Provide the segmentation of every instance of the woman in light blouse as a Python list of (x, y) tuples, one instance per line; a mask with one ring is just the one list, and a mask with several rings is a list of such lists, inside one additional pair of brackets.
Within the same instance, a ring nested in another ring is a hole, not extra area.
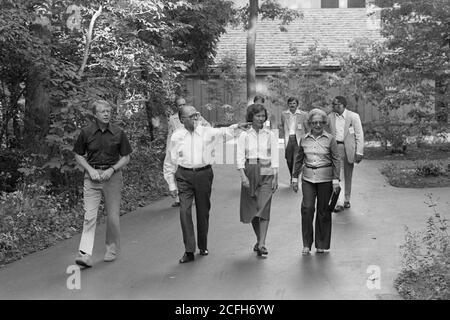
[(268, 251), (265, 245), (266, 238), (270, 217), (270, 211), (272, 195), (278, 186), (278, 169), (279, 165), (278, 142), (278, 138), (274, 132), (264, 127), (264, 123), (267, 119), (267, 110), (261, 104), (253, 104), (248, 107), (247, 112), (247, 122), (252, 122), (251, 128), (240, 135), (237, 142), (237, 167), (240, 172), (242, 183), (241, 187), (240, 208), (240, 221), (244, 223), (251, 223), (256, 236), (257, 241), (252, 250), (257, 252), (258, 256), (267, 255)]
[[(328, 205), (333, 190), (337, 192), (339, 188), (340, 159), (335, 138), (330, 134), (324, 131), (324, 127), (327, 123), (327, 115), (323, 110), (317, 109), (313, 109), (308, 114), (308, 122), (310, 130), (307, 134), (300, 139), (298, 152), (295, 159), (293, 177), (293, 191), (298, 192), (298, 175), (302, 172), (302, 193), (303, 197), (301, 207), (303, 248), (302, 254), (307, 256), (310, 252), (314, 237), (315, 235), (315, 245), (317, 253), (322, 253), (330, 248), (332, 219), (331, 218), (331, 211)], [(317, 211), (315, 226), (315, 233), (313, 227), (314, 211)], [(317, 209), (315, 207), (317, 197)]]

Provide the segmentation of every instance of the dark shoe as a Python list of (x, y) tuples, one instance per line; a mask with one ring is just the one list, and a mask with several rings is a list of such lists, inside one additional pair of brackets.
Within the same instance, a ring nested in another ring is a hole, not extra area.
[(339, 205), (338, 207), (337, 205), (333, 211), (334, 212), (340, 212), (344, 210), (344, 207)]
[(258, 247), (259, 247), (258, 243), (256, 243), (253, 248), (254, 253), (255, 252), (258, 252)]
[(203, 256), (207, 256), (209, 253), (207, 249), (204, 250), (202, 249), (201, 248), (199, 254)]
[(195, 258), (194, 254), (190, 252), (185, 252), (183, 256), (179, 261), (181, 263), (185, 263), (193, 261)]
[(345, 201), (347, 202), (344, 202), (344, 208), (350, 208), (351, 206), (349, 201)]
[(178, 201), (174, 202), (171, 206), (172, 207), (179, 207), (180, 206), (180, 202), (176, 202)]
[(264, 247), (258, 248), (257, 254), (258, 256), (267, 255), (268, 253), (267, 249), (263, 246)]
[(76, 264), (80, 266), (88, 268), (88, 267), (92, 267), (92, 264), (91, 255), (84, 253), (79, 252), (79, 253), (75, 261)]

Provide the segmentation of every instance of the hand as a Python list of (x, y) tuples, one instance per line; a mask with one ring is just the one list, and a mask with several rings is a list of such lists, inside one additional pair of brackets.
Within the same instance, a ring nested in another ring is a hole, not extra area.
[(114, 174), (114, 170), (111, 168), (106, 169), (108, 170), (103, 171), (103, 173), (102, 173), (100, 178), (102, 179), (100, 180), (105, 180), (105, 181), (109, 180), (112, 175)]
[(94, 169), (92, 169), (92, 170), (88, 172), (90, 176), (91, 180), (96, 181), (101, 181), (101, 177), (99, 171)]
[(249, 188), (250, 186), (249, 180), (247, 176), (245, 175), (240, 179), (242, 180), (242, 184), (244, 187)]
[(252, 124), (252, 122), (246, 122), (244, 123), (238, 123), (238, 128), (242, 130), (246, 130), (249, 129), (249, 128)]
[(297, 193), (299, 188), (298, 185), (298, 181), (294, 181), (296, 182), (292, 182), (292, 187), (294, 192)]
[(176, 198), (178, 194), (178, 191), (176, 190), (172, 190), (170, 191), (170, 195), (172, 198)]
[(360, 163), (362, 161), (363, 157), (363, 155), (356, 154), (355, 157), (355, 161), (356, 163)]
[(333, 183), (333, 190), (336, 194), (340, 188), (340, 185), (338, 181), (337, 183)]
[(275, 175), (272, 181), (272, 191), (275, 192), (278, 187), (278, 177), (276, 176)]

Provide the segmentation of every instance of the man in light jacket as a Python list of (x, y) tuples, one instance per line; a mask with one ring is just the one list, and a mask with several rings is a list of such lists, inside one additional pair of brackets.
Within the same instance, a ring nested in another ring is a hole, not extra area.
[(341, 163), (341, 172), (340, 176), (341, 181), (344, 181), (344, 192), (341, 192), (337, 203), (334, 212), (339, 212), (344, 210), (344, 208), (350, 208), (350, 203), (352, 180), (352, 176), (354, 167), (354, 163), (358, 163), (363, 159), (364, 143), (364, 138), (362, 126), (360, 118), (358, 114), (347, 109), (347, 102), (344, 96), (336, 96), (332, 103), (333, 110), (328, 116), (330, 133), (334, 136), (337, 142)]

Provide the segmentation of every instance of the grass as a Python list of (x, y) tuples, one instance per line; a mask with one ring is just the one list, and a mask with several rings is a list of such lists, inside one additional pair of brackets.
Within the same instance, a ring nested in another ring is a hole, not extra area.
[(364, 154), (364, 158), (370, 160), (386, 160), (380, 172), (386, 177), (390, 185), (402, 188), (422, 188), (445, 187), (450, 187), (450, 143), (442, 143), (440, 144), (430, 144), (419, 147), (415, 145), (408, 145), (405, 153), (393, 153), (380, 147), (375, 147), (365, 148)]
[(391, 153), (390, 151), (380, 147), (368, 147), (364, 149), (364, 158), (370, 160), (413, 160), (411, 161), (420, 160), (441, 160), (450, 159), (450, 143), (444, 143), (440, 144), (433, 144), (425, 145), (418, 147), (415, 145), (408, 145), (406, 150), (404, 154), (400, 153)]
[[(420, 170), (418, 169), (428, 165), (445, 167), (445, 162), (441, 161), (411, 161), (407, 160), (403, 161), (398, 160), (396, 161), (390, 161), (382, 166), (381, 172), (387, 179), (391, 186), (403, 188), (422, 188), (445, 187), (450, 187), (450, 172), (443, 171), (436, 175), (427, 175), (419, 174)], [(447, 163), (450, 163), (448, 160)]]

